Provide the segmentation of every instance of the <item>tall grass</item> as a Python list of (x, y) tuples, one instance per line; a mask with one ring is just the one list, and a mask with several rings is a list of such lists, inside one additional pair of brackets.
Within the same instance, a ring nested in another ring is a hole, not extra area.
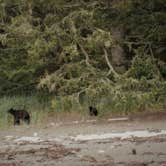
[(166, 110), (166, 98), (165, 96), (161, 96), (156, 99), (156, 93), (155, 93), (151, 91), (146, 92), (138, 91), (137, 92), (129, 90), (128, 91), (124, 91), (120, 89), (113, 90), (107, 91), (107, 94), (98, 95), (94, 96), (87, 96), (86, 94), (82, 95), (79, 99), (75, 97), (71, 96), (61, 97), (57, 99), (57, 98), (52, 99), (52, 108), (53, 108), (59, 112), (79, 112), (85, 116), (88, 112), (88, 106), (91, 105), (96, 107), (99, 111), (99, 116), (112, 115), (125, 115), (136, 112), (140, 111), (151, 110), (149, 109), (154, 110), (154, 109), (159, 110), (159, 109)]
[(40, 102), (36, 96), (16, 96), (12, 97), (1, 97), (0, 100), (0, 127), (8, 126), (9, 125), (13, 124), (13, 119), (11, 115), (7, 113), (7, 110), (11, 108), (20, 109), (27, 109), (30, 114), (31, 118), (31, 122), (32, 124), (39, 123), (41, 122), (43, 118), (49, 110), (47, 105), (44, 103)]
[(31, 124), (45, 124), (45, 121), (50, 118), (48, 117), (50, 116), (55, 119), (57, 115), (63, 116), (67, 115), (68, 116), (73, 114), (73, 112), (78, 115), (79, 113), (81, 117), (82, 116), (87, 115), (87, 113), (77, 101), (72, 97), (48, 97), (46, 100), (45, 96), (39, 96), (41, 97), (35, 96), (15, 96), (9, 97), (5, 96), (7, 97), (1, 97), (0, 100), (0, 127), (5, 127), (13, 125), (13, 117), (6, 111), (12, 108), (19, 109), (23, 109), (27, 110), (30, 114), (31, 118)]
[[(73, 115), (73, 113), (81, 117), (88, 116), (88, 106), (91, 105), (96, 106), (99, 111), (99, 117), (116, 114), (121, 115), (125, 115), (129, 113), (151, 109), (162, 109), (166, 110), (166, 96), (162, 95), (156, 98), (156, 93), (150, 92), (152, 91), (146, 92), (136, 91), (127, 90), (127, 91), (120, 89), (109, 90), (106, 94), (91, 97), (84, 94), (79, 99), (78, 96), (74, 96), (56, 97), (44, 98), (44, 100), (39, 100), (38, 96), (26, 96), (4, 97), (0, 97), (0, 127), (8, 126), (13, 124), (13, 119), (11, 115), (7, 113), (7, 110), (11, 108), (20, 109), (27, 109), (31, 116), (31, 124), (40, 124), (49, 117), (47, 116), (53, 115), (58, 116), (60, 113), (64, 118), (66, 114), (67, 115)], [(41, 95), (40, 99), (43, 97)]]

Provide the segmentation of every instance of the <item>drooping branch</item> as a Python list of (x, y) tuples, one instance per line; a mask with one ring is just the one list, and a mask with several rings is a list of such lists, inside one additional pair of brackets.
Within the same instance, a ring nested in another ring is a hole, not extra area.
[(149, 48), (151, 56), (154, 58), (154, 55), (151, 44), (149, 44)]
[(112, 72), (115, 77), (116, 78), (120, 77), (119, 76), (117, 72), (116, 74), (116, 72), (113, 68), (108, 58), (108, 54), (106, 48), (103, 48), (104, 52), (104, 56), (107, 64), (109, 68), (109, 70), (107, 74), (108, 77)]
[(89, 56), (85, 49), (84, 48), (81, 44), (77, 43), (77, 44), (84, 55), (86, 59), (85, 60), (86, 64), (88, 67), (92, 67), (92, 66), (89, 62)]

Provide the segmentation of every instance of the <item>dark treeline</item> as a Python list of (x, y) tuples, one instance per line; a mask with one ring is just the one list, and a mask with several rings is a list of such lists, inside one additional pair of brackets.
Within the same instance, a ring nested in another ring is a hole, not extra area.
[(110, 91), (115, 96), (122, 99), (124, 94), (127, 99), (128, 92), (147, 95), (152, 96), (153, 100), (157, 101), (165, 96), (166, 88), (166, 13), (166, 5), (165, 0), (55, 0), (0, 0), (0, 95), (30, 94), (35, 93), (50, 94), (58, 96), (74, 95), (77, 94), (80, 100), (86, 94), (92, 98), (96, 98), (106, 94)]

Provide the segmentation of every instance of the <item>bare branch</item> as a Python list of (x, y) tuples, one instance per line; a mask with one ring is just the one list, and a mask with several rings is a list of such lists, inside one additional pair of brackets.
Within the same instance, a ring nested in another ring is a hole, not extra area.
[(111, 74), (112, 72), (117, 79), (119, 77), (118, 73), (116, 73), (111, 64), (108, 58), (108, 54), (106, 49), (104, 47), (103, 51), (104, 49), (104, 56), (107, 64), (109, 68), (109, 70), (107, 74), (107, 76)]
[(89, 62), (89, 55), (88, 54), (82, 45), (77, 43), (77, 44), (80, 48), (86, 59), (85, 62), (86, 60), (86, 65), (90, 67), (92, 67)]

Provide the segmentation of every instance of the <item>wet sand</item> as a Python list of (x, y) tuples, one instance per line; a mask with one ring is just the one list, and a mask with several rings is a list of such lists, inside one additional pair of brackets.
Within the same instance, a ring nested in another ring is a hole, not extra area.
[(162, 166), (166, 166), (166, 118), (165, 115), (160, 118), (152, 118), (143, 119), (135, 118), (131, 120), (127, 119), (119, 120), (104, 119), (106, 120), (96, 119), (91, 119), (82, 121), (76, 120), (68, 122), (58, 123), (55, 121), (47, 122), (47, 124), (40, 127), (31, 125), (30, 126), (22, 125), (24, 126), (10, 127), (9, 129), (0, 131), (0, 166), (52, 166), (115, 166)]

